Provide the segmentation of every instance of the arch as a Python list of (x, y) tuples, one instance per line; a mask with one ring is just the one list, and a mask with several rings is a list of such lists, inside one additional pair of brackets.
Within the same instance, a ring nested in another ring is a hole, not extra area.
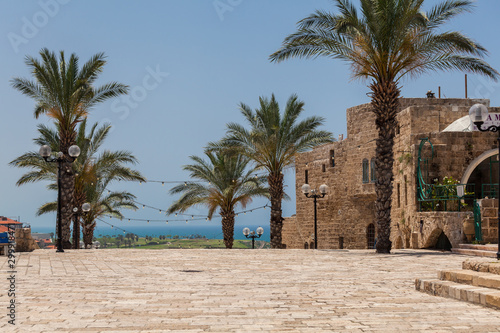
[(309, 247), (310, 249), (314, 249), (314, 243), (312, 240)]
[(498, 148), (497, 148), (486, 151), (482, 154), (472, 161), (467, 168), (464, 173), (461, 179), (460, 183), (463, 184), (467, 184), (468, 181), (473, 172), (479, 164), (488, 158), (489, 158), (495, 155), (498, 155)]
[(367, 247), (368, 249), (372, 249), (375, 248), (375, 227), (373, 223), (370, 223), (367, 228), (366, 234), (367, 238)]
[(442, 249), (448, 250), (451, 249), (451, 243), (449, 239), (445, 233), (441, 228), (437, 227), (432, 232), (427, 238), (427, 239), (424, 243), (423, 248), (427, 248)]
[(403, 244), (401, 236), (398, 236), (395, 242), (394, 248), (397, 249), (401, 249), (403, 248)]
[(309, 245), (306, 241), (304, 244), (304, 249), (308, 249), (309, 247)]

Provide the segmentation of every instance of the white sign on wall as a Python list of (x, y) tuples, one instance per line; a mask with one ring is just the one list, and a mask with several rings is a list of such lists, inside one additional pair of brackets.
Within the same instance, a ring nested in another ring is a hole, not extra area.
[[(485, 130), (486, 129), (491, 126), (495, 126), (500, 127), (500, 113), (490, 113), (489, 112), (488, 117), (485, 122), (481, 125), (481, 129)], [(471, 121), (471, 125), (472, 131), (479, 131), (477, 127)]]

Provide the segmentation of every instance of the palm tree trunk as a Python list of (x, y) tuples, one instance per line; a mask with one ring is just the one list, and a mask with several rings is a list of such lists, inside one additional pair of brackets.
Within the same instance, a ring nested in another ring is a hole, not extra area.
[(80, 218), (78, 214), (75, 214), (73, 218), (73, 247), (74, 249), (78, 249), (80, 248), (79, 244), (80, 240)]
[(87, 249), (88, 245), (92, 246), (94, 227), (95, 229), (96, 224), (95, 222), (89, 223), (85, 222), (83, 229), (83, 240), (85, 245), (85, 249)]
[(73, 248), (75, 249), (79, 249), (80, 247), (80, 217), (83, 212), (81, 211), (83, 203), (86, 201), (86, 197), (84, 192), (81, 190), (77, 190), (75, 186), (74, 195), (74, 205), (72, 205), (78, 209), (78, 213), (74, 213), (73, 218)]
[(391, 217), (390, 218), (392, 201), (391, 201), (393, 185), (393, 168), (394, 156), (393, 151), (395, 131), (397, 124), (396, 116), (399, 106), (399, 97), (400, 91), (396, 83), (392, 81), (386, 82), (374, 82), (369, 86), (373, 93), (371, 102), (373, 111), (376, 115), (376, 126), (378, 130), (378, 137), (376, 141), (376, 154), (375, 163), (377, 180), (375, 184), (376, 196), (376, 204), (375, 202), (376, 214), (377, 236), (376, 249), (377, 253), (390, 253), (391, 249), (390, 233)]
[(283, 173), (270, 173), (268, 177), (268, 181), (269, 187), (271, 204), (270, 235), (270, 242), (271, 248), (283, 248), (282, 239), (282, 221), (283, 221), (281, 208), (283, 195)]
[(70, 162), (63, 162), (61, 166), (62, 166), (61, 179), (61, 210), (62, 232), (62, 241), (64, 249), (70, 249), (71, 247), (70, 236), (71, 238), (71, 224), (73, 216), (73, 210), (72, 212), (73, 204), (74, 180), (74, 176), (72, 171), (72, 167)]
[(234, 219), (235, 215), (233, 210), (228, 213), (222, 211), (220, 212), (222, 219), (222, 227), (224, 243), (227, 249), (232, 249), (234, 240), (234, 225), (235, 221)]

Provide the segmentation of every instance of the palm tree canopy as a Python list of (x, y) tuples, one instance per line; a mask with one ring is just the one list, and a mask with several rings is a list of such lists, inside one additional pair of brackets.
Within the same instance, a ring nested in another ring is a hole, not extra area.
[(319, 10), (308, 17), (298, 22), (298, 31), (286, 37), (281, 48), (270, 56), (271, 61), (279, 62), (292, 57), (312, 58), (322, 56), (341, 59), (351, 64), (354, 78), (371, 78), (378, 82), (397, 82), (406, 75), (415, 76), (426, 72), (440, 70), (458, 70), (481, 74), (497, 80), (500, 74), (482, 59), (487, 53), (484, 47), (461, 33), (453, 31), (438, 32), (439, 28), (457, 15), (472, 10), (472, 0), (447, 0), (434, 6), (427, 13), (422, 10), (424, 0), (360, 0), (360, 11), (348, 0), (334, 0), (339, 13), (335, 14)]
[[(126, 164), (136, 165), (138, 161), (129, 151), (102, 151), (99, 155), (99, 149), (108, 135), (111, 127), (108, 123), (98, 127), (97, 123), (93, 125), (87, 134), (87, 123), (86, 119), (81, 122), (77, 132), (76, 143), (81, 149), (81, 153), (72, 165), (77, 175), (75, 181), (75, 193), (83, 194), (92, 207), (90, 216), (96, 215), (109, 214), (121, 217), (118, 208), (136, 208), (133, 195), (127, 192), (110, 192), (105, 195), (105, 191), (111, 183), (118, 180), (131, 181), (142, 181), (146, 180), (139, 172), (126, 166)], [(57, 165), (53, 163), (48, 163), (36, 152), (28, 152), (8, 163), (13, 166), (32, 169), (16, 181), (18, 186), (28, 183), (47, 180), (51, 182), (47, 187), (52, 190), (57, 190)], [(59, 146), (59, 137), (55, 129), (39, 124), (38, 129), (40, 136), (34, 139), (36, 145), (49, 145), (55, 154)], [(38, 211), (38, 215), (57, 210), (57, 202), (50, 202), (41, 206)]]
[(268, 197), (268, 190), (263, 185), (265, 182), (265, 177), (254, 175), (255, 169), (247, 168), (249, 161), (248, 157), (220, 151), (212, 152), (207, 151), (205, 154), (208, 158), (208, 162), (197, 156), (190, 156), (194, 163), (183, 167), (183, 169), (190, 172), (190, 177), (197, 180), (176, 186), (170, 190), (171, 194), (183, 193), (180, 199), (170, 206), (167, 212), (171, 214), (175, 212), (183, 212), (192, 206), (201, 205), (208, 207), (209, 212), (208, 216), (210, 220), (217, 208), (226, 213), (232, 212), (238, 203), (244, 208), (249, 204), (254, 196)]
[(321, 144), (333, 141), (332, 133), (315, 129), (324, 123), (324, 118), (315, 116), (307, 118), (297, 123), (297, 119), (304, 110), (304, 104), (296, 95), (292, 95), (287, 102), (284, 114), (280, 113), (279, 105), (273, 93), (271, 99), (259, 97), (260, 107), (254, 111), (248, 106), (242, 103), (240, 105), (240, 110), (246, 121), (251, 126), (249, 130), (235, 122), (227, 124), (227, 135), (219, 142), (209, 143), (209, 149), (234, 149), (255, 161), (257, 168), (264, 168), (273, 173), (279, 173), (286, 167), (293, 164), (295, 154), (312, 148)]
[(67, 61), (62, 50), (58, 59), (55, 53), (45, 48), (40, 51), (41, 61), (28, 55), (25, 61), (34, 77), (33, 81), (22, 78), (15, 78), (11, 80), (12, 86), (26, 95), (36, 100), (34, 115), (37, 119), (41, 114), (46, 114), (50, 117), (55, 119), (60, 131), (64, 131), (68, 133), (73, 133), (77, 123), (87, 116), (87, 112), (98, 103), (117, 96), (128, 93), (128, 86), (115, 82), (107, 83), (99, 87), (94, 87), (94, 83), (102, 71), (106, 62), (104, 53), (99, 53), (91, 57), (89, 61), (79, 68), (79, 58), (73, 53)]

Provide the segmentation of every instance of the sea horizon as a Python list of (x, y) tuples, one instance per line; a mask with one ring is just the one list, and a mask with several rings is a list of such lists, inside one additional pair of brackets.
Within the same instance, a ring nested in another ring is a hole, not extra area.
[[(208, 239), (223, 239), (222, 226), (220, 225), (206, 226), (190, 226), (175, 225), (171, 226), (127, 226), (126, 228), (110, 227), (104, 227), (98, 226), (94, 231), (94, 237), (110, 236), (123, 234), (123, 228), (126, 233), (133, 233), (141, 237), (150, 236), (156, 237), (162, 235), (167, 235), (183, 237), (188, 237), (197, 234), (203, 236)], [(261, 225), (257, 225), (255, 226), (235, 226), (234, 231), (234, 239), (240, 240), (244, 240), (246, 239), (242, 232), (243, 228), (247, 227), (251, 230), (254, 230)], [(32, 233), (56, 233), (55, 227), (44, 227), (40, 226), (36, 227), (32, 226)], [(269, 226), (262, 226), (264, 233), (258, 240), (269, 242), (270, 240), (270, 231)]]

